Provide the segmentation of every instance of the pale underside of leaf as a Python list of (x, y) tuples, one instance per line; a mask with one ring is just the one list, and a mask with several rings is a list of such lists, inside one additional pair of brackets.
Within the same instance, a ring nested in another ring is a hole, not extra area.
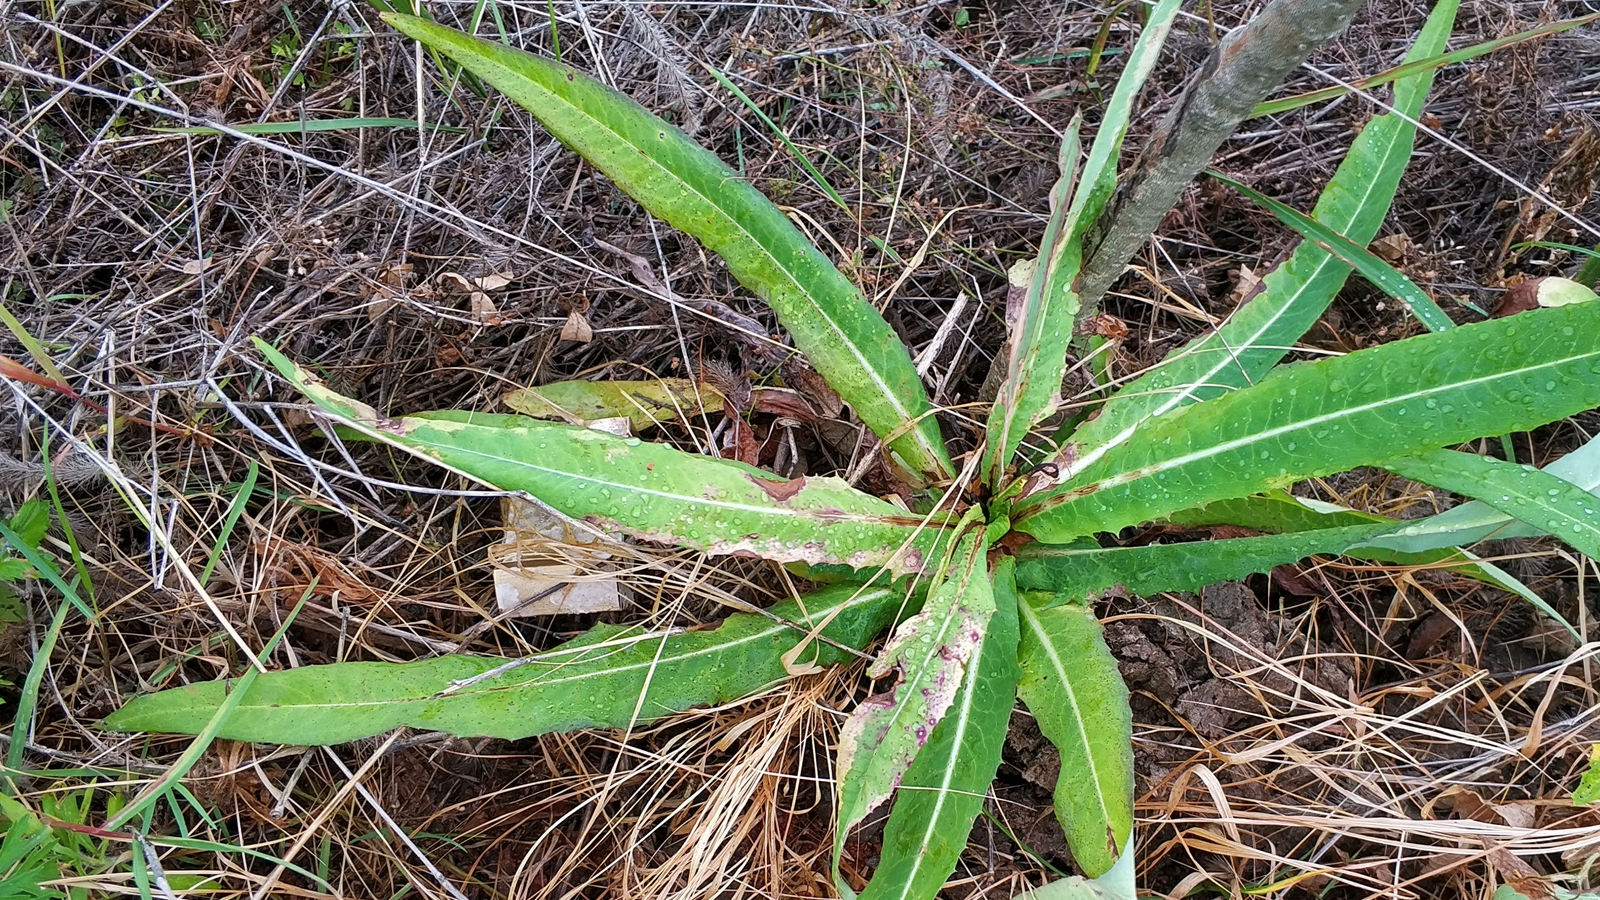
[(1435, 451), (1383, 463), (1384, 467), (1404, 477), (1471, 497), (1565, 541), (1592, 559), (1600, 559), (1600, 499), (1582, 487), (1536, 468), (1450, 450)]
[(866, 425), (885, 440), (911, 471), (941, 481), (954, 472), (925, 392), (906, 349), (879, 314), (825, 256), (813, 246), (775, 205), (707, 150), (630, 99), (570, 67), (408, 16), (385, 12), (384, 20), (404, 33), (444, 53), (510, 97), (653, 214), (692, 235), (725, 260), (736, 279), (767, 301), (799, 348)]
[[(1061, 481), (1073, 477), (1134, 436), (1135, 429), (1151, 419), (1258, 381), (1292, 349), (1295, 342), (1316, 322), (1346, 280), (1352, 268), (1313, 242), (1302, 242), (1289, 259), (1262, 278), (1261, 291), (1240, 308), (1214, 333), (1200, 338), (1118, 392), (1095, 418), (1078, 430), (1061, 456)], [(1378, 116), (1365, 126), (1317, 202), (1311, 218), (1363, 247), (1378, 233), (1414, 146), (1415, 121), (1432, 80), (1431, 70), (1396, 82), (1394, 113)], [(1436, 5), (1407, 59), (1422, 59), (1444, 49), (1459, 0), (1447, 0)]]
[[(732, 702), (786, 680), (782, 655), (804, 639), (808, 629), (833, 616), (821, 636), (844, 646), (861, 647), (893, 620), (907, 600), (902, 591), (843, 584), (770, 608), (771, 617), (740, 613), (711, 630), (652, 632), (603, 624), (561, 647), (518, 661), (476, 656), (448, 656), (412, 663), (347, 663), (305, 667), (260, 675), (221, 729), (220, 737), (237, 740), (321, 746), (360, 739), (404, 726), (465, 736), (489, 736), (510, 739), (590, 727), (620, 728), (701, 706)], [(116, 731), (197, 733), (231, 692), (227, 680), (180, 687), (137, 698), (103, 722)], [(824, 641), (813, 641), (806, 660), (823, 666), (848, 661), (854, 657)]]
[(934, 897), (955, 868), (1000, 764), (1019, 676), (1017, 599), (1011, 584), (1010, 560), (999, 563), (994, 574), (996, 608), (954, 702), (902, 780), (891, 816), (884, 830), (879, 866), (859, 900), (927, 900)]
[[(1388, 527), (1377, 535), (1338, 551), (1347, 557), (1396, 565), (1447, 569), (1501, 588), (1522, 597), (1574, 637), (1580, 633), (1540, 596), (1500, 568), (1458, 547), (1482, 539), (1481, 527), (1491, 531), (1513, 520), (1475, 501), (1457, 509), (1471, 507), (1488, 512), (1481, 515), (1470, 510), (1467, 519), (1452, 519), (1453, 524), (1436, 521), (1447, 519), (1453, 511), (1420, 520), (1404, 521), (1361, 512), (1280, 492), (1222, 501), (1169, 515), (1167, 521), (1191, 526), (1230, 525), (1268, 532), (1320, 532), (1330, 529), (1387, 523)], [(1529, 535), (1539, 532), (1526, 525)]]
[(1051, 544), (1158, 518), (1185, 508), (1254, 493), (1491, 434), (1530, 429), (1600, 403), (1600, 304), (1580, 304), (1467, 325), (1323, 361), (1286, 367), (1259, 385), (1183, 409), (1148, 424), (1118, 450), (1061, 488), (1020, 500), (1011, 514), (1017, 528)]
[(1138, 900), (1135, 879), (1135, 852), (1131, 849), (1121, 856), (1111, 870), (1098, 878), (1086, 879), (1080, 876), (1069, 876), (1016, 896), (1012, 900)]
[(474, 424), (475, 414), (391, 419), (325, 388), (269, 346), (257, 344), (282, 373), (325, 412), (367, 437), (395, 445), (500, 489), (526, 492), (556, 510), (606, 531), (619, 531), (643, 539), (686, 546), (709, 553), (751, 555), (782, 562), (843, 565), (861, 569), (883, 566), (900, 573), (918, 572), (944, 539), (941, 520), (925, 525), (924, 519), (853, 488), (838, 478), (782, 479), (754, 467), (688, 454), (666, 446), (619, 437), (584, 428), (501, 415), (488, 416), (489, 425)]
[[(1408, 523), (1391, 533), (1371, 540), (1367, 546), (1406, 552), (1422, 552), (1446, 547), (1465, 546), (1484, 540), (1535, 536), (1542, 531), (1495, 509), (1484, 502), (1475, 500), (1434, 516)], [(1579, 448), (1545, 467), (1544, 471), (1593, 494), (1600, 491), (1600, 438), (1593, 438)]]
[(1021, 678), (1018, 691), (1043, 733), (1060, 752), (1061, 769), (1054, 796), (1056, 810), (1078, 867), (1093, 878), (1110, 870), (1130, 841), (1133, 819), (1132, 725), (1127, 690), (1091, 609), (1081, 604), (1061, 604), (1054, 594), (1022, 592), (1018, 606), (1021, 623)]
[(839, 805), (834, 851), (834, 880), (839, 881), (838, 867), (848, 832), (874, 809), (890, 797), (954, 701), (974, 653), (995, 610), (994, 593), (987, 568), (982, 529), (975, 529), (961, 539), (945, 577), (932, 588), (921, 613), (902, 623), (868, 672), (875, 678), (897, 672), (896, 685), (889, 691), (864, 700), (841, 727), (837, 764)]

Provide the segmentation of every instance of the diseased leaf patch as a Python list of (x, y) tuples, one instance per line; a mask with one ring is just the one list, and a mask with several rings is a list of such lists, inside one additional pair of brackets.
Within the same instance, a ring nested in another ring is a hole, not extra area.
[(912, 763), (950, 707), (996, 608), (980, 528), (962, 538), (947, 576), (932, 589), (922, 612), (903, 623), (868, 671), (876, 679), (898, 671), (898, 681), (892, 689), (862, 702), (840, 730), (838, 759), (839, 809), (834, 858), (836, 875), (845, 837), (851, 828), (892, 795)]

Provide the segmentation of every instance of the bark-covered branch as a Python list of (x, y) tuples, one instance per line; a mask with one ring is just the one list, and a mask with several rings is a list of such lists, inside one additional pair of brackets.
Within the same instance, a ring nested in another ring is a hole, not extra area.
[(1124, 179), (1114, 201), (1087, 242), (1084, 267), (1078, 282), (1084, 316), (1090, 315), (1136, 251), (1148, 239), (1194, 177), (1209, 163), (1218, 147), (1276, 86), (1320, 45), (1343, 34), (1362, 0), (1274, 0), (1252, 22), (1232, 32), (1220, 43), (1148, 143), (1137, 164)]

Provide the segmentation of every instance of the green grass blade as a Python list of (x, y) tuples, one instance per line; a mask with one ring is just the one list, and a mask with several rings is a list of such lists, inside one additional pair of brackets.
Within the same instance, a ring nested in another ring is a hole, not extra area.
[(1563, 540), (1593, 559), (1600, 559), (1600, 499), (1579, 485), (1536, 468), (1472, 454), (1440, 449), (1415, 456), (1384, 462), (1383, 467), (1404, 477), (1471, 497)]
[(1052, 213), (1022, 309), (1006, 314), (1013, 326), (1005, 377), (988, 420), (989, 439), (981, 476), (997, 491), (1016, 450), (1029, 429), (1057, 407), (1067, 354), (1080, 306), (1074, 283), (1081, 267), (1083, 234), (1099, 217), (1116, 186), (1116, 163), (1132, 117), (1132, 105), (1154, 66), (1180, 6), (1179, 0), (1164, 0), (1152, 9), (1108, 104), (1081, 175), (1077, 172), (1079, 151), (1078, 122), (1075, 118), (1061, 149), (1060, 168), (1062, 176), (1050, 193)]
[(367, 438), (385, 442), (506, 491), (525, 491), (563, 514), (644, 539), (679, 544), (717, 555), (746, 553), (781, 562), (825, 563), (867, 568), (882, 565), (900, 572), (918, 572), (945, 535), (939, 527), (922, 527), (925, 519), (853, 488), (838, 478), (798, 478), (786, 481), (752, 466), (688, 454), (670, 447), (578, 427), (501, 415), (464, 413), (390, 419), (361, 403), (333, 393), (271, 347), (258, 341), (258, 347), (287, 379), (326, 412)]
[(753, 113), (791, 153), (817, 187), (842, 210), (853, 215), (851, 208), (826, 178), (811, 162), (804, 152), (791, 141), (787, 134), (741, 89), (719, 70), (707, 64), (706, 69), (723, 87), (731, 93)]
[(1092, 593), (1119, 585), (1134, 595), (1146, 596), (1165, 591), (1194, 591), (1220, 581), (1238, 579), (1314, 555), (1341, 553), (1353, 546), (1394, 529), (1394, 523), (1381, 522), (1244, 538), (1129, 547), (1086, 547), (1031, 544), (1017, 550), (1017, 579), (1020, 589), (1060, 592), (1080, 600)]
[(1375, 286), (1390, 296), (1405, 303), (1429, 331), (1439, 332), (1452, 328), (1455, 324), (1429, 295), (1403, 274), (1365, 248), (1308, 216), (1235, 180), (1211, 170), (1210, 176), (1230, 186), (1272, 213), (1281, 222), (1354, 269)]
[(606, 418), (627, 417), (634, 430), (638, 431), (666, 422), (688, 421), (690, 415), (721, 412), (725, 398), (708, 384), (695, 382), (689, 379), (665, 378), (646, 381), (566, 381), (515, 390), (502, 397), (503, 404), (519, 413), (535, 418), (565, 421), (572, 424), (583, 424)]
[(630, 99), (569, 67), (409, 16), (385, 12), (383, 19), (400, 31), (444, 53), (510, 97), (654, 215), (692, 235), (725, 260), (736, 279), (768, 302), (799, 348), (866, 425), (883, 438), (910, 471), (940, 481), (954, 473), (925, 392), (906, 349), (879, 314), (825, 256), (806, 240), (783, 212), (714, 155)]
[[(360, 739), (404, 726), (453, 734), (513, 739), (582, 728), (617, 728), (654, 720), (698, 706), (727, 703), (758, 692), (787, 678), (782, 655), (804, 639), (807, 628), (835, 616), (821, 636), (844, 646), (861, 647), (892, 621), (906, 599), (893, 589), (841, 585), (769, 609), (782, 622), (756, 614), (732, 615), (714, 630), (654, 633), (602, 624), (563, 646), (528, 658), (508, 670), (504, 659), (455, 655), (402, 664), (357, 662), (305, 667), (261, 675), (217, 731), (219, 738), (300, 745), (328, 745)], [(101, 723), (113, 731), (197, 734), (206, 727), (234, 685), (225, 680), (175, 688), (132, 700)], [(825, 642), (812, 642), (807, 660), (826, 666), (854, 658)]]
[(859, 900), (931, 900), (954, 870), (1000, 764), (1019, 677), (1017, 599), (1011, 581), (1011, 562), (1003, 561), (994, 573), (996, 609), (975, 650), (976, 662), (964, 678), (956, 698), (903, 779), (882, 839), (881, 862)]
[(202, 587), (209, 586), (211, 576), (220, 560), (230, 541), (234, 530), (247, 505), (254, 496), (255, 487), (259, 477), (259, 463), (255, 460), (250, 460), (247, 471), (226, 512), (216, 540), (214, 541), (198, 580)]
[(1350, 82), (1349, 86), (1339, 85), (1262, 103), (1252, 111), (1252, 118), (1278, 114), (1318, 103), (1337, 99), (1350, 93), (1352, 88), (1369, 90), (1400, 79), (1473, 59), (1518, 43), (1537, 39), (1571, 30), (1600, 20), (1600, 13), (1551, 23), (1522, 32), (1446, 53), (1409, 61), (1380, 73)]
[(1587, 303), (1523, 313), (1510, 318), (1476, 323), (1318, 362), (1287, 367), (1254, 387), (1184, 409), (1145, 425), (1126, 443), (1066, 483), (1018, 501), (1011, 514), (1016, 527), (1047, 543), (1064, 543), (1081, 535), (1114, 530), (1209, 502), (1239, 497), (1492, 434), (1527, 430), (1600, 404), (1600, 304)]
[[(1439, 514), (1409, 523), (1393, 532), (1369, 542), (1365, 546), (1405, 552), (1422, 552), (1445, 547), (1465, 546), (1485, 540), (1536, 536), (1541, 531), (1479, 500), (1475, 500)], [(1600, 493), (1600, 436), (1547, 466), (1543, 471), (1592, 494)]]
[(1019, 606), (1021, 625), (1019, 696), (1034, 715), (1042, 733), (1060, 752), (1061, 769), (1054, 796), (1057, 817), (1065, 830), (1074, 859), (1084, 873), (1094, 878), (1108, 872), (1127, 846), (1132, 833), (1134, 797), (1131, 712), (1126, 688), (1091, 609), (1081, 604), (1059, 605), (1054, 594), (1023, 592)]
[[(21, 767), (28, 741), (27, 736), (32, 733), (39, 692), (43, 677), (50, 664), (54, 650), (64, 627), (70, 605), (64, 602), (58, 605), (29, 665), (16, 701), (13, 716), (12, 738), (6, 751), (5, 766), (8, 771), (15, 771)], [(11, 789), (17, 788), (15, 783), (9, 776), (5, 779)]]
[[(1316, 244), (1304, 241), (1285, 262), (1263, 277), (1261, 292), (1238, 310), (1214, 333), (1198, 339), (1119, 391), (1094, 418), (1077, 431), (1062, 456), (1071, 474), (1085, 468), (1129, 438), (1143, 422), (1256, 382), (1275, 366), (1328, 307), (1351, 272), (1350, 266)], [(1430, 69), (1396, 83), (1395, 113), (1375, 117), (1363, 128), (1314, 207), (1312, 218), (1359, 245), (1369, 244), (1382, 225), (1412, 151), (1418, 114), (1433, 77)], [(1407, 58), (1423, 58), (1441, 51), (1449, 36), (1458, 0), (1438, 2)]]
[(963, 677), (973, 660), (997, 605), (987, 566), (982, 528), (970, 530), (960, 542), (945, 575), (931, 590), (921, 613), (902, 623), (868, 671), (876, 679), (898, 671), (897, 682), (891, 690), (864, 700), (841, 727), (836, 770), (838, 774), (838, 810), (833, 859), (835, 884), (846, 890), (838, 868), (848, 831), (891, 796), (956, 699)]

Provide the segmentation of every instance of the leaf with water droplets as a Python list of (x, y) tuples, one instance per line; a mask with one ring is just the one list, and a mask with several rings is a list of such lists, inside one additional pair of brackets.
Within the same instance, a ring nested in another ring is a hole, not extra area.
[(1059, 594), (1022, 592), (1019, 604), (1021, 627), (1019, 696), (1033, 714), (1042, 733), (1060, 751), (1061, 767), (1054, 795), (1055, 809), (1079, 868), (1093, 878), (1109, 871), (1128, 847), (1132, 832), (1134, 795), (1131, 714), (1128, 691), (1091, 608), (1081, 604), (1063, 603)]
[(856, 824), (891, 796), (953, 704), (975, 653), (983, 644), (985, 632), (997, 606), (988, 570), (982, 527), (967, 531), (939, 582), (930, 591), (921, 613), (902, 623), (868, 672), (880, 678), (895, 672), (896, 684), (888, 691), (863, 701), (840, 729), (838, 756), (838, 812), (833, 864), (835, 882), (844, 887), (839, 870), (845, 839)]
[[(1072, 475), (1131, 438), (1147, 421), (1257, 382), (1286, 355), (1327, 308), (1349, 276), (1352, 267), (1312, 241), (1305, 241), (1282, 263), (1262, 278), (1260, 289), (1219, 328), (1174, 353), (1113, 396), (1097, 416), (1072, 435)], [(1429, 70), (1396, 81), (1393, 112), (1368, 121), (1315, 204), (1311, 218), (1363, 248), (1375, 237), (1385, 218), (1412, 151), (1417, 119), (1434, 76)], [(1452, 0), (1436, 4), (1406, 60), (1419, 60), (1442, 52), (1449, 38), (1458, 3)]]
[[(1405, 523), (1390, 534), (1373, 539), (1366, 546), (1409, 553), (1423, 552), (1448, 547), (1465, 546), (1484, 540), (1535, 536), (1544, 532), (1478, 501), (1473, 501), (1433, 516)], [(1543, 471), (1582, 488), (1592, 495), (1600, 491), (1600, 437), (1595, 437), (1577, 449), (1546, 466)]]
[[(908, 600), (902, 590), (843, 584), (768, 608), (766, 615), (734, 614), (714, 629), (660, 632), (602, 624), (560, 647), (518, 660), (454, 654), (410, 663), (353, 662), (304, 667), (259, 675), (217, 735), (234, 740), (311, 745), (341, 744), (404, 726), (459, 735), (513, 739), (582, 728), (618, 728), (655, 720), (693, 707), (729, 703), (787, 679), (783, 654), (806, 641), (806, 661), (827, 666), (854, 658), (834, 645), (861, 648), (891, 622)], [(134, 699), (102, 723), (114, 731), (197, 734), (205, 728), (234, 685), (225, 679), (178, 687)], [(827, 622), (819, 640), (806, 640), (808, 631)]]
[(631, 99), (572, 67), (411, 16), (386, 11), (381, 17), (394, 28), (458, 62), (534, 115), (541, 124), (657, 217), (690, 234), (723, 259), (739, 282), (766, 300), (801, 351), (859, 417), (915, 475), (942, 481), (954, 472), (924, 388), (907, 350), (881, 315), (775, 204), (708, 150)]
[(463, 413), (387, 418), (365, 405), (334, 393), (268, 345), (258, 341), (258, 347), (290, 382), (330, 415), (362, 436), (396, 446), (501, 490), (526, 492), (559, 512), (607, 531), (620, 531), (641, 539), (680, 545), (718, 555), (743, 554), (784, 562), (843, 565), (861, 569), (884, 566), (898, 573), (920, 572), (947, 539), (941, 518), (926, 519), (856, 490), (839, 478), (782, 478), (748, 465), (692, 455), (673, 448), (578, 427), (502, 415)]
[(1111, 531), (1213, 501), (1237, 497), (1494, 434), (1531, 429), (1600, 404), (1600, 304), (1588, 303), (1532, 311), (1506, 319), (1471, 324), (1317, 362), (1287, 366), (1256, 385), (1146, 423), (1124, 444), (1060, 486), (1018, 500), (1010, 513), (1016, 528), (1049, 543), (1065, 543), (1080, 535)]
[(1592, 559), (1600, 559), (1600, 499), (1578, 485), (1533, 467), (1465, 453), (1443, 449), (1383, 463), (1383, 467), (1404, 477), (1474, 498), (1565, 541)]

